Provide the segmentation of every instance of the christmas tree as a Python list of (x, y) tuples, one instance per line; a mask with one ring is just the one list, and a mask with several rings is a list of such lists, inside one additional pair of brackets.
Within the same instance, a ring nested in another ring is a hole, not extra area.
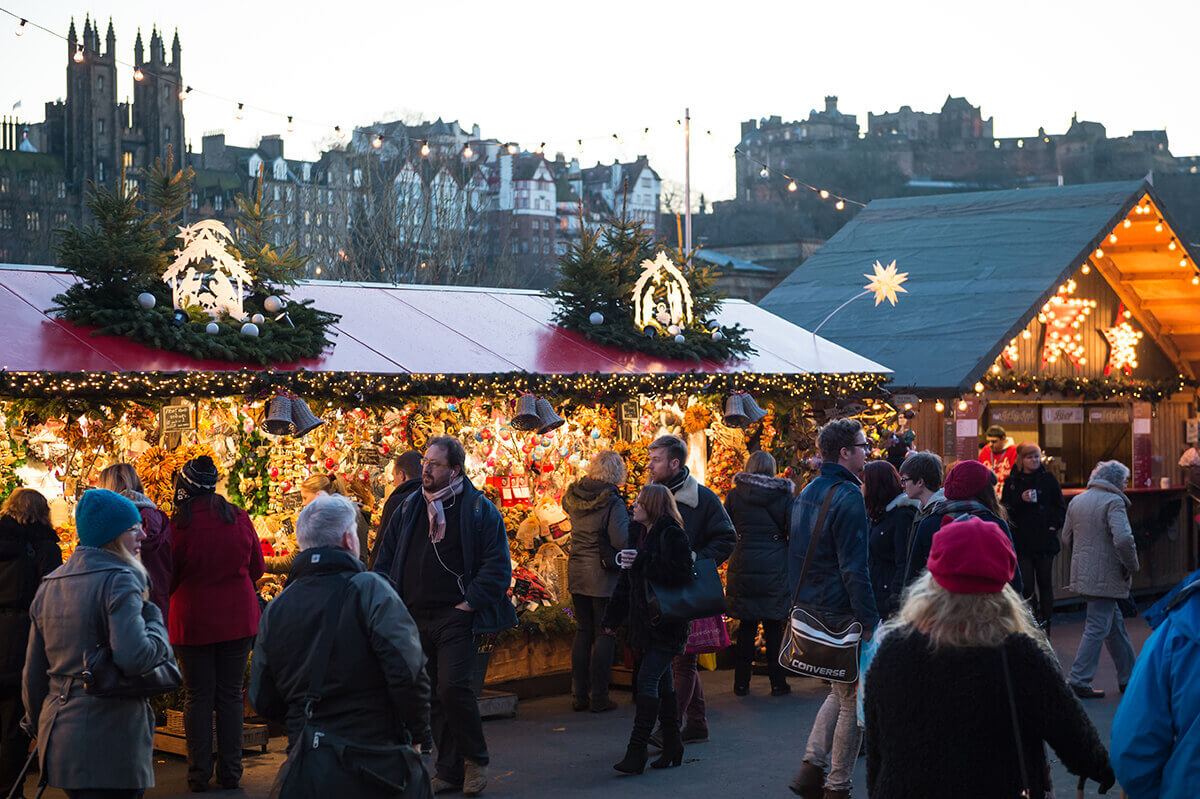
[(298, 253), (294, 243), (281, 251), (273, 247), (270, 240), (270, 225), (280, 215), (271, 212), (268, 203), (263, 200), (263, 173), (261, 165), (253, 199), (239, 194), (235, 199), (237, 209), (235, 254), (255, 278), (255, 291), (265, 295), (286, 296), (284, 287), (292, 287), (304, 274), (309, 258)]
[(151, 223), (162, 239), (161, 248), (168, 253), (179, 247), (178, 229), (183, 210), (189, 205), (194, 172), (190, 166), (175, 172), (172, 148), (168, 147), (166, 159), (156, 159), (145, 175), (145, 188), (146, 204), (152, 212)]

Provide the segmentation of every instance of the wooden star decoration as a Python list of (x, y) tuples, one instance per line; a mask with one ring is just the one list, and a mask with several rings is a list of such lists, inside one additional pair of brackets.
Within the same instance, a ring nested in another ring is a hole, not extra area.
[(1132, 376), (1132, 370), (1138, 366), (1136, 352), (1137, 345), (1144, 336), (1143, 332), (1133, 328), (1128, 321), (1130, 314), (1121, 303), (1118, 309), (1114, 326), (1100, 329), (1110, 345), (1109, 358), (1103, 373), (1108, 375), (1115, 370), (1121, 371), (1127, 376)]

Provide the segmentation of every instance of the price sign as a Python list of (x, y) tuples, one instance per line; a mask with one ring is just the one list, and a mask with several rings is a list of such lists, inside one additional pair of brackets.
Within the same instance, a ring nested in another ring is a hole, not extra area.
[(193, 406), (189, 403), (177, 405), (165, 405), (161, 411), (161, 425), (163, 433), (179, 433), (191, 431), (194, 426)]
[(280, 499), (280, 506), (284, 511), (289, 512), (299, 510), (303, 505), (303, 499), (299, 491), (294, 491), (282, 495)]
[(364, 466), (380, 466), (382, 463), (382, 454), (377, 446), (370, 444), (359, 447), (357, 458), (359, 465)]

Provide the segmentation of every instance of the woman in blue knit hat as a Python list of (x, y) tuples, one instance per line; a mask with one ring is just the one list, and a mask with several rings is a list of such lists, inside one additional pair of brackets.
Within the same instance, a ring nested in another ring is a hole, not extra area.
[(50, 785), (64, 790), (71, 799), (102, 795), (108, 799), (134, 799), (154, 785), (153, 760), (154, 715), (147, 700), (89, 696), (81, 679), (84, 652), (105, 641), (111, 646), (113, 662), (125, 674), (144, 674), (173, 656), (159, 607), (148, 601), (148, 577), (138, 555), (145, 536), (137, 507), (127, 498), (106, 489), (91, 489), (79, 499), (75, 520), (80, 543), (68, 562), (45, 577), (30, 608), (31, 628), (22, 685), (28, 733), (37, 739), (42, 773)]

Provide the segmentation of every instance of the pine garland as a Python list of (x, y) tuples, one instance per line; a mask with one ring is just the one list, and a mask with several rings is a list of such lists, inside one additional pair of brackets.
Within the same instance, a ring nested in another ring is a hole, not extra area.
[(1034, 376), (1028, 373), (1016, 373), (997, 375), (989, 373), (980, 380), (988, 390), (1025, 394), (1052, 393), (1070, 397), (1077, 396), (1086, 400), (1106, 400), (1115, 397), (1127, 397), (1156, 404), (1172, 393), (1183, 391), (1193, 383), (1182, 378), (1154, 380), (1131, 379), (1121, 376), (1107, 376), (1100, 378)]

